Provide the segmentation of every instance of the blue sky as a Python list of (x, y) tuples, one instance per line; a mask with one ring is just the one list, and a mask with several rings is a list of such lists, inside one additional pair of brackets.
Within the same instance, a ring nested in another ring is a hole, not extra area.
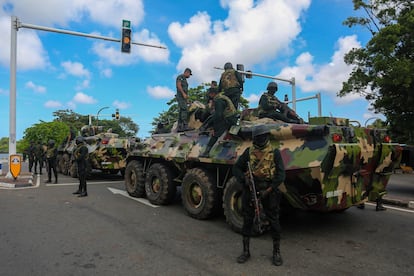
[[(219, 79), (221, 72), (212, 67), (222, 67), (227, 62), (244, 64), (246, 70), (287, 79), (296, 78), (297, 98), (310, 97), (320, 92), (322, 97), (322, 116), (346, 117), (364, 124), (367, 119), (377, 116), (368, 111), (369, 103), (356, 94), (340, 99), (336, 95), (352, 69), (343, 62), (343, 55), (354, 47), (362, 47), (369, 38), (367, 31), (361, 28), (349, 28), (341, 24), (347, 17), (355, 14), (351, 0), (214, 0), (193, 1), (185, 0), (73, 0), (49, 0), (47, 5), (40, 5), (38, 0), (0, 0), (0, 30), (3, 35), (0, 44), (0, 137), (9, 137), (10, 35), (10, 19), (13, 14), (23, 23), (120, 38), (122, 19), (131, 20), (134, 42), (165, 46), (167, 50), (133, 45), (131, 54), (122, 54), (118, 43), (22, 28), (18, 30), (17, 63), (17, 139), (21, 139), (25, 129), (40, 121), (52, 121), (54, 110), (69, 109), (81, 114), (96, 114), (100, 108), (109, 106), (100, 113), (103, 118), (119, 109), (121, 116), (131, 117), (140, 127), (137, 137), (145, 137), (152, 128), (151, 122), (159, 113), (168, 110), (167, 102), (175, 95), (175, 78), (188, 66), (194, 73), (188, 81), (190, 87)], [(251, 107), (256, 107), (259, 98), (270, 79), (255, 77), (246, 81), (243, 96), (249, 100)], [(297, 113), (304, 118), (317, 115), (317, 100), (310, 100), (296, 103)], [(281, 100), (286, 93), (291, 98), (291, 86), (279, 81), (279, 90), (277, 95)]]

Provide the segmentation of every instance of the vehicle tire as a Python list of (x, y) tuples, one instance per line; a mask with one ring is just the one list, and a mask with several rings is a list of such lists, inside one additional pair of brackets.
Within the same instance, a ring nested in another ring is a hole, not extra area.
[(145, 195), (145, 180), (143, 171), (143, 167), (142, 163), (136, 160), (132, 160), (134, 161), (129, 162), (125, 170), (125, 187), (128, 194), (133, 197), (144, 197)]
[(149, 169), (146, 175), (145, 186), (145, 190), (147, 198), (152, 204), (159, 205), (165, 205), (171, 203), (175, 196), (176, 191), (176, 187), (173, 182), (172, 173), (168, 167), (164, 165), (159, 163), (154, 163)]
[(242, 228), (243, 224), (242, 207), (242, 197), (243, 187), (237, 181), (235, 177), (232, 177), (226, 184), (224, 191), (223, 198), (223, 204), (224, 214), (226, 218), (226, 221), (235, 232), (241, 233)]
[(76, 162), (72, 162), (71, 166), (70, 167), (69, 173), (71, 177), (76, 178), (78, 177), (77, 167), (77, 163)]
[(185, 175), (182, 184), (181, 192), (182, 194), (182, 202), (184, 207), (189, 215), (190, 216), (197, 219), (207, 219), (215, 215), (220, 207), (220, 196), (213, 177), (207, 170), (200, 168), (192, 168)]

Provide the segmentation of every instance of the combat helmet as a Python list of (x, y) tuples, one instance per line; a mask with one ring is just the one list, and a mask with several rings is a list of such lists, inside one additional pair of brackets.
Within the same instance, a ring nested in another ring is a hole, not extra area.
[(228, 62), (226, 64), (225, 62), (224, 69), (224, 70), (231, 69), (233, 69), (233, 67), (232, 63)]
[(77, 145), (84, 142), (85, 140), (83, 136), (79, 136), (77, 137), (76, 138), (76, 143)]
[(48, 145), (53, 146), (55, 145), (55, 140), (51, 139), (48, 141)]
[(267, 86), (267, 90), (272, 92), (276, 92), (278, 90), (278, 86), (276, 82), (272, 81), (273, 82), (269, 82)]

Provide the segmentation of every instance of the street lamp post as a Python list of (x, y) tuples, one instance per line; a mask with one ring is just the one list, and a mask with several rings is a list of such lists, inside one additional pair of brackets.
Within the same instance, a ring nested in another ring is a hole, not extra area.
[(98, 126), (99, 116), (99, 114), (102, 110), (110, 108), (107, 106), (105, 107), (103, 107), (100, 109), (99, 110), (97, 113), (96, 119), (97, 119), (96, 125)]

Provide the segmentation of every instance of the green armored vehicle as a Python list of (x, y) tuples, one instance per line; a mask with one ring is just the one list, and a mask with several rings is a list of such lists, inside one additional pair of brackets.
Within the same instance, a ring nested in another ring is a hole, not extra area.
[[(127, 150), (129, 146), (129, 138), (119, 138), (119, 135), (111, 132), (111, 131), (104, 132), (102, 126), (87, 126), (82, 127), (81, 132), (85, 140), (89, 153), (88, 160), (89, 167), (88, 169), (89, 173), (93, 170), (98, 170), (104, 173), (116, 174), (120, 172), (124, 175), (126, 164), (126, 160)], [(77, 177), (76, 161), (74, 163), (72, 154), (76, 146), (75, 139), (68, 139), (68, 142), (58, 149), (57, 167), (60, 172), (66, 175), (70, 175), (73, 177)]]
[[(209, 140), (209, 136), (197, 130), (176, 133), (156, 134), (144, 141), (135, 145), (128, 153), (125, 175), (125, 184), (127, 192), (134, 197), (147, 197), (152, 204), (168, 204), (173, 200), (178, 186), (181, 186), (182, 204), (190, 216), (197, 219), (208, 219), (223, 209), (228, 224), (236, 231), (240, 231), (242, 226), (241, 205), (241, 187), (232, 175), (232, 166), (245, 149), (252, 145), (252, 129), (260, 125), (265, 125), (270, 131), (271, 143), (280, 150), (286, 171), (286, 179), (279, 189), (283, 192), (285, 203), (295, 208), (323, 212), (338, 212), (366, 201), (366, 196), (374, 200), (379, 194), (384, 192), (392, 171), (398, 164), (401, 157), (400, 145), (392, 143), (384, 130), (365, 128), (359, 125), (353, 126), (348, 119), (325, 117), (310, 118), (307, 124), (292, 124), (265, 118), (259, 119), (254, 115), (258, 110), (251, 109), (243, 111), (238, 125), (233, 127), (222, 135), (211, 150), (209, 159), (200, 157)], [(192, 121), (193, 126), (198, 125)]]

